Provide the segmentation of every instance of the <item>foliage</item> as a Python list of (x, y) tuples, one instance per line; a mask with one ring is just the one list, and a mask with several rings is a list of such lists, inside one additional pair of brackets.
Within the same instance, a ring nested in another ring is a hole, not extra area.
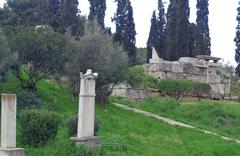
[(187, 80), (173, 79), (162, 79), (158, 84), (158, 89), (161, 93), (165, 94), (170, 97), (175, 98), (173, 99), (178, 100), (183, 99), (186, 94), (190, 93), (190, 92), (192, 88), (192, 81)]
[(78, 0), (21, 0), (23, 1), (15, 0), (8, 0), (6, 5), (2, 10), (1, 8), (2, 16), (0, 19), (0, 24), (4, 25), (19, 26), (47, 26), (45, 25), (51, 26), (54, 30), (59, 32), (64, 33), (69, 29), (74, 36), (78, 37), (82, 35), (84, 29), (83, 26), (85, 19), (79, 15), (78, 4)]
[(106, 0), (89, 0), (90, 6), (90, 11), (88, 19), (93, 20), (96, 18), (97, 18), (98, 24), (102, 27), (100, 28), (105, 28), (104, 20), (105, 16), (106, 6)]
[(67, 58), (68, 52), (67, 46), (67, 41), (64, 36), (52, 31), (50, 28), (43, 28), (39, 29), (29, 28), (8, 28), (6, 30), (8, 34), (8, 39), (11, 43), (11, 46), (14, 51), (18, 51), (19, 55), (17, 70), (17, 77), (21, 83), (22, 89), (32, 90), (36, 90), (36, 84), (42, 79), (46, 78), (55, 74), (62, 74), (63, 69), (64, 69)]
[(136, 35), (135, 25), (133, 15), (133, 11), (130, 0), (115, 0), (116, 3), (117, 1), (117, 11), (115, 15), (113, 20), (116, 24), (116, 32), (114, 36), (114, 42), (117, 43), (118, 43), (123, 46), (123, 49), (127, 52), (129, 59), (129, 65), (131, 66), (135, 65), (136, 61), (136, 45), (135, 47), (136, 39), (135, 37)]
[(62, 11), (60, 16), (62, 17), (61, 19), (61, 23), (58, 25), (62, 27), (62, 31), (65, 32), (70, 28), (71, 34), (76, 37), (78, 38), (82, 36), (84, 31), (84, 28), (85, 18), (80, 16), (79, 14), (80, 12), (78, 8), (79, 3), (78, 0), (61, 0), (63, 1), (59, 4), (62, 4), (60, 11)]
[(197, 41), (198, 43), (197, 38), (199, 37), (199, 33), (200, 33), (198, 28), (196, 24), (194, 23), (190, 23), (190, 40), (189, 53), (189, 57), (194, 57), (198, 55), (199, 55), (203, 54), (201, 52), (203, 51), (198, 51), (197, 46)]
[(197, 38), (197, 44), (196, 42), (197, 50), (198, 51), (199, 51), (201, 55), (211, 55), (211, 40), (209, 31), (208, 20), (209, 11), (208, 9), (209, 3), (208, 1), (210, 0), (197, 0), (197, 17), (196, 21), (197, 25), (197, 28), (199, 31)]
[(193, 85), (192, 88), (193, 94), (198, 97), (198, 101), (199, 100), (205, 95), (209, 95), (211, 90), (211, 86), (209, 84), (200, 82), (195, 82), (191, 85)]
[(7, 80), (8, 74), (9, 76), (10, 69), (12, 66), (16, 64), (18, 57), (18, 53), (14, 52), (12, 52), (7, 41), (6, 37), (3, 33), (1, 29), (0, 30), (0, 82), (6, 80)]
[[(72, 86), (79, 87), (78, 82), (79, 84), (79, 75), (80, 71), (84, 73), (89, 69), (91, 69), (95, 72), (100, 73), (96, 81), (96, 88), (97, 102), (101, 104), (106, 104), (107, 98), (112, 92), (112, 84), (117, 84), (125, 79), (124, 75), (127, 67), (127, 57), (122, 48), (112, 43), (112, 38), (107, 34), (102, 31), (100, 27), (97, 26), (96, 21), (92, 21), (94, 22), (89, 22), (86, 26), (86, 31), (83, 37), (78, 41), (70, 39), (75, 50), (74, 50), (72, 55), (71, 61), (68, 66), (67, 74), (70, 75), (70, 78)], [(78, 87), (74, 93), (79, 93), (79, 89)]]
[(78, 116), (76, 113), (76, 115), (69, 117), (67, 122), (68, 128), (68, 132), (69, 136), (76, 136), (77, 135), (78, 121)]
[(156, 11), (154, 11), (152, 15), (151, 21), (151, 25), (148, 39), (147, 44), (147, 62), (149, 62), (149, 60), (152, 56), (152, 51), (154, 47), (156, 50), (156, 47), (159, 51), (159, 48), (158, 48), (160, 44), (160, 37), (158, 28), (159, 22), (156, 16)]
[(152, 77), (145, 73), (143, 68), (141, 67), (143, 66), (136, 66), (129, 68), (127, 76), (127, 82), (133, 87), (142, 87), (140, 86), (148, 87), (157, 88), (158, 79), (156, 79)]
[(236, 73), (239, 77), (240, 75), (240, 3), (237, 9), (238, 12), (237, 17), (238, 24), (236, 28), (236, 36), (234, 40), (236, 45), (235, 55), (235, 59), (238, 65), (235, 70), (236, 70)]
[(34, 93), (25, 91), (22, 90), (22, 91), (17, 92), (17, 107), (22, 108), (39, 108), (40, 106), (41, 101), (40, 100)]
[[(68, 126), (68, 132), (69, 136), (76, 136), (77, 134), (78, 118), (78, 114), (75, 115), (68, 118), (68, 124), (67, 122)], [(100, 127), (100, 123), (96, 120), (95, 119), (94, 128), (94, 135), (97, 135), (97, 133)]]
[(146, 63), (147, 63), (147, 49), (145, 48), (137, 48), (137, 54), (136, 61), (136, 65), (142, 65)]
[(188, 0), (182, 0), (178, 2), (177, 0), (170, 0), (170, 4), (168, 8), (167, 14), (166, 35), (166, 48), (167, 60), (174, 61), (178, 60), (180, 57), (184, 57), (189, 56), (190, 51), (189, 50), (190, 40), (190, 36), (189, 15), (190, 11), (189, 7), (189, 3)]
[(29, 146), (36, 147), (45, 144), (49, 139), (54, 138), (57, 134), (59, 125), (61, 120), (60, 116), (56, 113), (46, 111), (26, 110), (22, 111), (19, 118), (22, 129), (22, 143)]
[(147, 62), (151, 58), (153, 46), (155, 48), (158, 53), (159, 57), (166, 59), (165, 46), (165, 41), (164, 43), (165, 37), (164, 33), (165, 31), (166, 22), (165, 11), (164, 6), (162, 0), (158, 0), (158, 10), (159, 14), (160, 15), (156, 16), (156, 12), (154, 10), (151, 21), (151, 26), (149, 36), (147, 43), (147, 51), (148, 49), (147, 58)]

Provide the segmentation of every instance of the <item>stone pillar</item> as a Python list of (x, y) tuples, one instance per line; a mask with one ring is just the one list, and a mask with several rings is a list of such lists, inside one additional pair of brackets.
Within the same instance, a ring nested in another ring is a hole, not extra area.
[(2, 94), (1, 101), (2, 99), (1, 106), (1, 141), (0, 156), (23, 156), (24, 154), (24, 153), (23, 149), (17, 149), (16, 146), (16, 106), (17, 108), (16, 99), (16, 95), (14, 94)]
[(95, 88), (95, 81), (98, 75), (97, 73), (92, 73), (92, 70), (87, 70), (87, 74), (80, 74), (81, 81), (80, 86), (79, 103), (78, 120), (78, 124), (77, 137), (72, 139), (78, 143), (76, 144), (84, 144), (91, 148), (97, 147), (100, 146), (100, 142), (99, 138), (94, 136), (94, 130), (95, 110), (95, 95), (96, 97)]

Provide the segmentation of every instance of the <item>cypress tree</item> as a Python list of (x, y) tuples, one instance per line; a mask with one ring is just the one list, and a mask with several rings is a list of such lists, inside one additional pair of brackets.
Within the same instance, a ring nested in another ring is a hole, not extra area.
[(61, 10), (61, 22), (62, 30), (60, 32), (62, 31), (64, 33), (69, 27), (73, 36), (74, 35), (77, 38), (82, 35), (83, 35), (83, 33), (84, 25), (83, 27), (84, 19), (79, 16), (80, 10), (79, 12), (78, 5), (79, 5), (78, 0), (60, 0), (62, 1)]
[(151, 24), (150, 31), (147, 43), (147, 62), (149, 62), (149, 58), (150, 59), (152, 55), (152, 51), (153, 47), (156, 48), (157, 48), (157, 45), (158, 47), (160, 40), (159, 42), (158, 29), (158, 21), (156, 15), (156, 11), (153, 11), (152, 17), (151, 20)]
[(166, 59), (167, 56), (165, 52), (165, 36), (164, 32), (165, 34), (166, 23), (166, 19), (164, 6), (162, 0), (158, 0), (158, 9), (159, 13), (158, 22), (158, 30), (159, 42), (159, 46), (157, 46), (157, 49), (159, 56), (165, 59)]
[(237, 15), (237, 20), (238, 24), (236, 28), (236, 35), (235, 40), (234, 40), (236, 44), (236, 48), (235, 53), (236, 51), (235, 55), (235, 59), (238, 65), (236, 68), (236, 73), (239, 77), (240, 75), (240, 3), (239, 1), (239, 5), (237, 9), (238, 14)]
[[(49, 1), (45, 1), (45, 6), (43, 10), (45, 15), (44, 17), (43, 23), (46, 24), (50, 25), (52, 26), (54, 30), (58, 30), (61, 26), (61, 16), (60, 12), (61, 8), (61, 0), (47, 0)], [(45, 20), (47, 21), (44, 22), (44, 20)]]
[(78, 7), (78, 0), (62, 0), (62, 11), (61, 9), (62, 15), (62, 22), (64, 23), (62, 23), (65, 27), (73, 25), (76, 21), (77, 20), (77, 16), (79, 12)]
[(179, 0), (178, 3), (178, 20), (177, 27), (178, 25), (177, 32), (177, 46), (178, 58), (181, 57), (185, 57), (189, 56), (190, 36), (190, 28), (189, 19), (190, 11), (189, 4), (189, 0)]
[(208, 20), (209, 11), (208, 8), (209, 5), (208, 0), (197, 0), (197, 21), (196, 19), (197, 27), (198, 31), (199, 31), (197, 39), (197, 46), (198, 54), (207, 55), (211, 55), (211, 40), (209, 31)]
[(167, 14), (166, 37), (166, 48), (167, 60), (173, 61), (177, 60), (181, 57), (184, 57), (189, 56), (190, 50), (189, 52), (190, 42), (190, 32), (189, 17), (190, 11), (189, 4), (189, 0), (170, 0), (170, 3)]
[(178, 58), (177, 47), (177, 42), (176, 38), (177, 30), (177, 17), (178, 19), (177, 12), (178, 4), (176, 0), (170, 0), (170, 2), (167, 13), (166, 18), (167, 16), (166, 33), (166, 52), (166, 59), (169, 60), (176, 60)]
[(189, 55), (187, 56), (192, 57), (196, 57), (194, 56), (198, 55), (199, 50), (198, 52), (197, 47), (197, 39), (199, 32), (197, 28), (197, 25), (194, 23), (190, 23), (190, 42), (189, 51)]
[(135, 25), (133, 17), (133, 10), (131, 4), (132, 3), (128, 0), (115, 0), (116, 3), (117, 1), (117, 12), (114, 16), (114, 20), (116, 24), (116, 32), (114, 36), (114, 42), (116, 42), (122, 45), (123, 45), (124, 50), (127, 52), (129, 59), (129, 65), (132, 66), (135, 64), (136, 60), (136, 45), (135, 47), (136, 40), (135, 35), (136, 37)]
[(154, 11), (152, 16), (151, 23), (150, 31), (149, 36), (147, 43), (147, 51), (148, 49), (147, 56), (147, 60), (148, 62), (150, 57), (151, 59), (152, 52), (152, 48), (154, 47), (158, 53), (159, 57), (166, 59), (165, 48), (165, 41), (164, 43), (165, 38), (164, 31), (165, 33), (166, 22), (165, 11), (164, 6), (162, 2), (162, 0), (158, 0), (158, 18), (156, 15), (156, 11)]
[(90, 6), (90, 10), (89, 17), (87, 17), (91, 20), (94, 20), (92, 19), (97, 18), (98, 23), (103, 29), (105, 26), (104, 22), (106, 7), (106, 0), (89, 0)]

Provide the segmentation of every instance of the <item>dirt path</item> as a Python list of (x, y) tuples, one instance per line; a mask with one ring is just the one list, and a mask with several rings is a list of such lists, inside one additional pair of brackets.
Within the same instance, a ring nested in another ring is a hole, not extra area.
[(238, 143), (240, 143), (240, 140), (224, 136), (221, 135), (216, 133), (212, 132), (202, 129), (196, 127), (183, 123), (167, 118), (148, 112), (134, 108), (128, 107), (128, 106), (116, 103), (113, 103), (114, 106), (115, 104), (115, 106), (120, 108), (123, 109), (131, 111), (148, 116), (155, 118), (171, 125), (175, 126), (179, 126), (187, 128), (195, 129), (199, 131), (203, 132), (207, 134), (209, 134), (220, 137), (221, 138), (228, 141), (234, 141)]

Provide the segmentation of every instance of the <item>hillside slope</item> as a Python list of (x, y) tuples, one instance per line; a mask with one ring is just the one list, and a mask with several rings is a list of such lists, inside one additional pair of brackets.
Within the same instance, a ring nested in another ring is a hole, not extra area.
[[(109, 104), (104, 107), (96, 106), (96, 117), (100, 124), (100, 129), (98, 133), (102, 140), (103, 147), (96, 151), (89, 152), (81, 147), (77, 147), (73, 142), (71, 142), (67, 133), (67, 117), (76, 113), (78, 107), (77, 103), (71, 95), (68, 87), (56, 84), (47, 80), (39, 82), (37, 95), (40, 97), (42, 102), (41, 109), (45, 109), (57, 112), (63, 116), (63, 120), (56, 138), (51, 140), (44, 146), (37, 148), (32, 148), (24, 147), (26, 152), (26, 156), (97, 156), (137, 156), (141, 155), (146, 156), (175, 156), (196, 155), (207, 156), (211, 155), (222, 156), (228, 155), (229, 156), (240, 156), (240, 145), (233, 142), (227, 142), (215, 137), (192, 130), (168, 125), (152, 118), (119, 109), (110, 104)], [(15, 81), (0, 86), (2, 91), (7, 92), (11, 92), (11, 90), (18, 88), (18, 83)], [(20, 137), (21, 132), (18, 130), (18, 146), (22, 148)]]

